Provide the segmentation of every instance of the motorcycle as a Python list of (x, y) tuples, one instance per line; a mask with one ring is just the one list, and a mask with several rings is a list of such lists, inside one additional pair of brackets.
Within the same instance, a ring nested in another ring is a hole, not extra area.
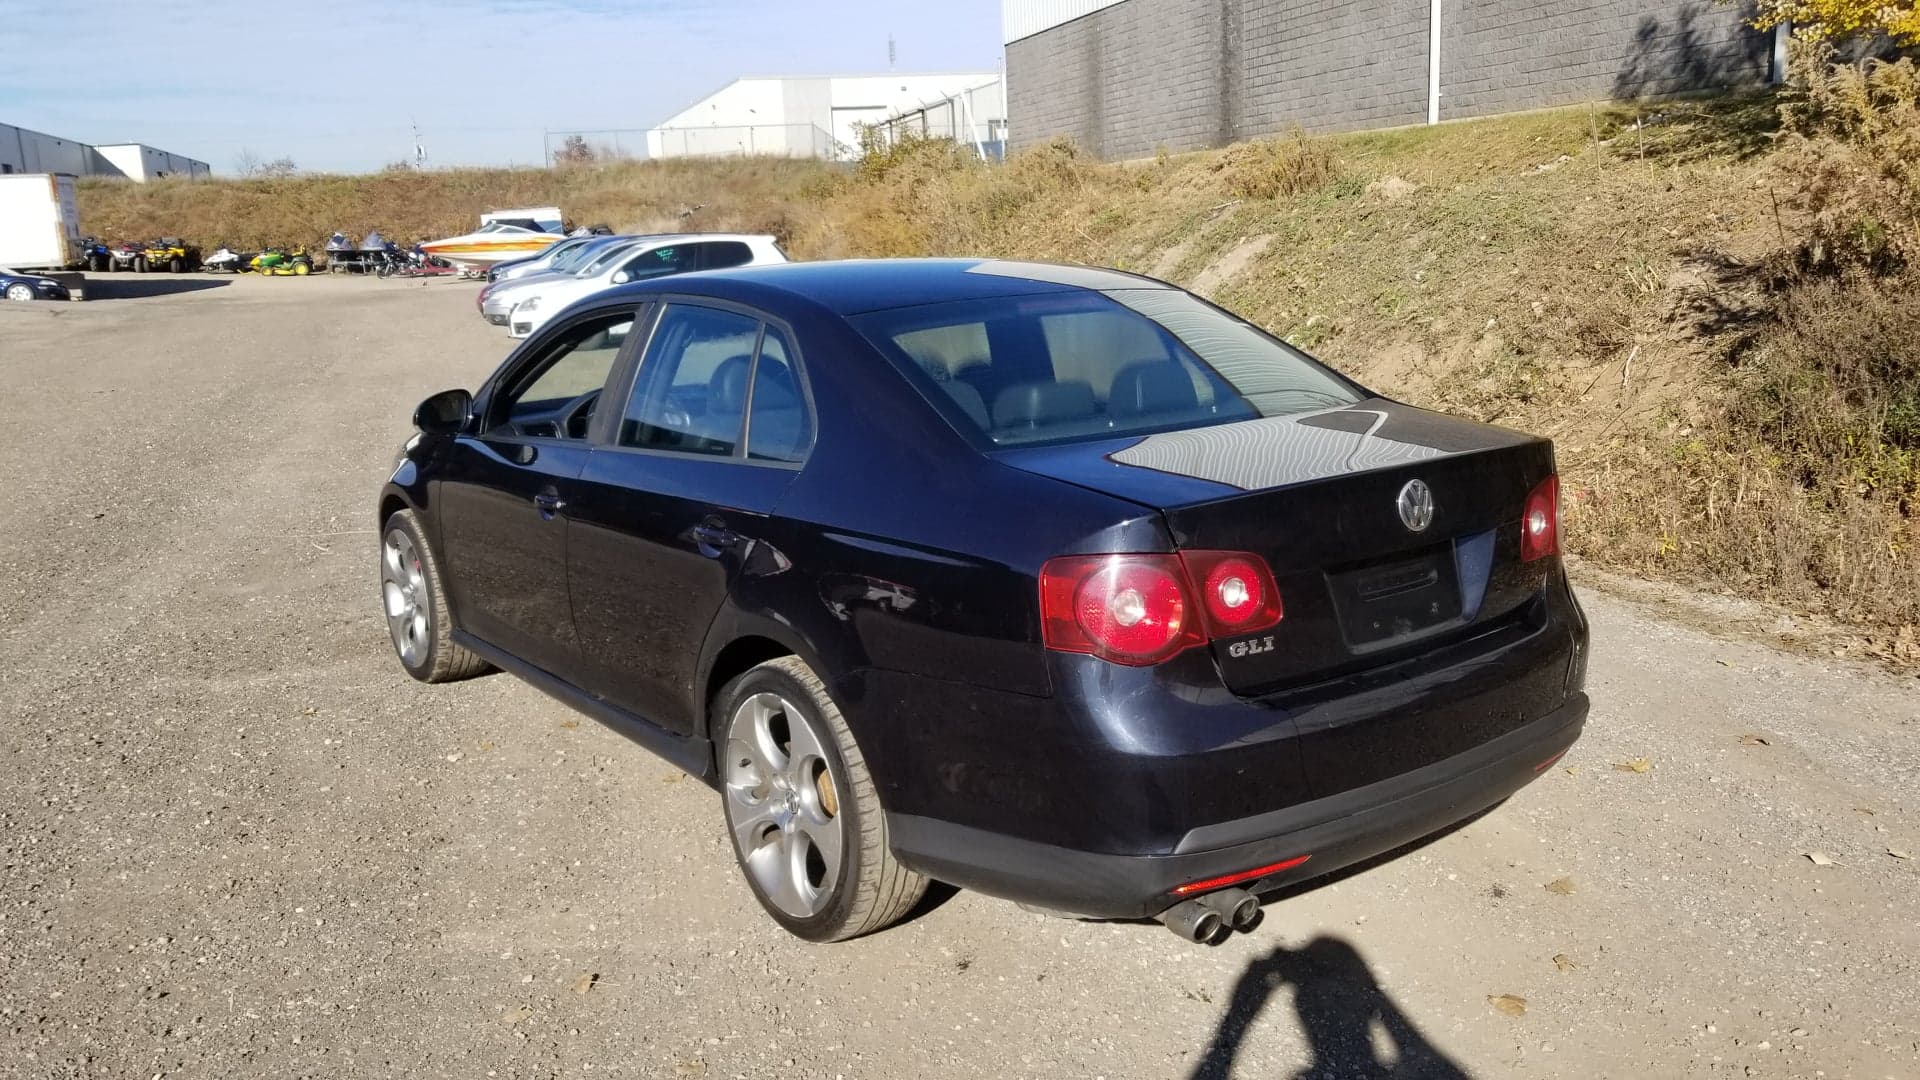
[(308, 276), (313, 270), (312, 260), (303, 247), (291, 251), (275, 248), (263, 252), (251, 259), (250, 266), (254, 271), (264, 276)]
[(254, 255), (250, 253), (239, 253), (223, 245), (203, 261), (202, 268), (209, 272), (219, 272), (242, 273), (250, 269)]

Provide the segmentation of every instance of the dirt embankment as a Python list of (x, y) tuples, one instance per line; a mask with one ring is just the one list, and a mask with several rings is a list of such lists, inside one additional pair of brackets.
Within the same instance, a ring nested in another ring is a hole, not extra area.
[[(1783, 285), (1779, 266), (1819, 220), (1804, 144), (1782, 145), (1776, 101), (1750, 98), (1652, 107), (1592, 106), (1465, 124), (1319, 139), (1282, 139), (1130, 164), (1096, 164), (1057, 144), (987, 168), (938, 143), (870, 155), (853, 169), (765, 159), (249, 181), (82, 186), (83, 215), (92, 229), (115, 234), (183, 233), (206, 243), (314, 242), (334, 229), (421, 237), (463, 230), (488, 207), (557, 203), (577, 220), (630, 229), (748, 229), (778, 233), (796, 258), (953, 254), (1087, 262), (1128, 268), (1186, 284), (1309, 349), (1386, 394), (1555, 437), (1560, 449), (1569, 547), (1599, 567), (1765, 602), (1850, 628), (1839, 649), (1920, 664), (1920, 579), (1920, 366), (1899, 356), (1920, 325), (1920, 290), (1843, 279)], [(1839, 338), (1859, 363), (1839, 371), (1821, 356), (1820, 341)]]

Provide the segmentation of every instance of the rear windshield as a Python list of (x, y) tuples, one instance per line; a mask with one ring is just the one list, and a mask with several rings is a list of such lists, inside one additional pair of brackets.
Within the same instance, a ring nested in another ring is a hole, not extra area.
[(963, 301), (879, 311), (851, 320), (959, 428), (1005, 446), (1101, 438), (1201, 426), (1343, 406), (1362, 399), (1362, 391), (1303, 354), (1246, 323), (1182, 291), (1138, 289)]

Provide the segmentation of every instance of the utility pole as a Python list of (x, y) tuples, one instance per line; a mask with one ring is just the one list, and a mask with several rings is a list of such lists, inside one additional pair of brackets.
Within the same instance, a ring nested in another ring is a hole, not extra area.
[(889, 72), (894, 72), (897, 58), (896, 43), (893, 35), (889, 34), (887, 45)]

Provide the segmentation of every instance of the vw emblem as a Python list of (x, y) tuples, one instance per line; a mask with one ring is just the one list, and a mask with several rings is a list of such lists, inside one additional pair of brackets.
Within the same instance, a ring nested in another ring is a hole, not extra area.
[(1397, 507), (1400, 519), (1409, 531), (1417, 533), (1425, 531), (1431, 523), (1434, 511), (1434, 501), (1431, 489), (1421, 480), (1415, 479), (1408, 482), (1401, 490), (1397, 498)]

